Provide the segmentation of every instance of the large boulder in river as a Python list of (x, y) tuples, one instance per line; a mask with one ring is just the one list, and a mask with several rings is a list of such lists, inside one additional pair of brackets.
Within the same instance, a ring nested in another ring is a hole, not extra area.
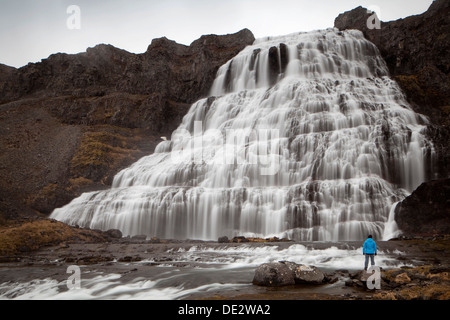
[(293, 263), (295, 262), (284, 261), (279, 262), (263, 264), (256, 269), (253, 281), (254, 285), (274, 287), (275, 286), (284, 286), (298, 284), (319, 284), (323, 283), (325, 276), (323, 272), (314, 266), (309, 266)]
[(321, 284), (325, 277), (324, 273), (321, 270), (314, 266), (310, 266), (298, 264), (291, 262), (287, 261), (282, 263), (286, 264), (291, 271), (294, 275), (294, 279), (296, 284)]
[(253, 281), (253, 285), (273, 287), (292, 285), (295, 285), (294, 275), (291, 269), (287, 265), (283, 263), (278, 262), (276, 263), (269, 263), (263, 264), (256, 269)]

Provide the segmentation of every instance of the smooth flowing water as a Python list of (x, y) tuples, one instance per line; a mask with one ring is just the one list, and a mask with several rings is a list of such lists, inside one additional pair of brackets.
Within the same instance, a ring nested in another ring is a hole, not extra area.
[(433, 147), (424, 134), (427, 118), (412, 111), (397, 84), (389, 76), (388, 70), (375, 45), (365, 39), (360, 31), (352, 30), (343, 32), (331, 29), (258, 40), (220, 68), (209, 97), (194, 103), (169, 141), (162, 141), (152, 155), (143, 158), (117, 175), (111, 189), (84, 194), (66, 206), (54, 211), (51, 217), (69, 224), (96, 229), (120, 229), (124, 235), (144, 235), (170, 239), (191, 239), (214, 240), (222, 236), (285, 237), (300, 241), (318, 241), (361, 240), (370, 234), (379, 239), (396, 235), (393, 205), (407, 196), (426, 178), (433, 161)]

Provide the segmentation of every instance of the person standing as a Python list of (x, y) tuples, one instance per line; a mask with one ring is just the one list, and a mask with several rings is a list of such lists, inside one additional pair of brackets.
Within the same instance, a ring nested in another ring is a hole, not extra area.
[(371, 261), (371, 265), (373, 266), (375, 265), (374, 256), (377, 255), (377, 247), (375, 242), (372, 237), (372, 235), (369, 235), (363, 246), (363, 253), (365, 256), (365, 266), (364, 270), (367, 271), (369, 261), (369, 257)]

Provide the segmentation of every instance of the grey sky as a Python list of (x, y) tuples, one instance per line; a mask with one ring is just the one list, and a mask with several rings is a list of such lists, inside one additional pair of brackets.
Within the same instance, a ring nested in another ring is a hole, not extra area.
[[(16, 67), (20, 67), (30, 62), (37, 62), (56, 52), (75, 53), (81, 52), (100, 43), (107, 43), (130, 52), (139, 53), (145, 52), (152, 39), (164, 36), (177, 42), (188, 45), (203, 34), (228, 34), (247, 28), (253, 32), (256, 38), (331, 27), (337, 15), (361, 5), (366, 8), (379, 9), (381, 20), (388, 21), (422, 13), (428, 9), (433, 0), (269, 0), (98, 0), (0, 0), (0, 63)], [(77, 5), (80, 9), (80, 29), (70, 30), (66, 23), (71, 14), (66, 12), (69, 5)]]

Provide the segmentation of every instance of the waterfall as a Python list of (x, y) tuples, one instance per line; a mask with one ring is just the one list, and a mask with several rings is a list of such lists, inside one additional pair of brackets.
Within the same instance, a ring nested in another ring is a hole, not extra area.
[(219, 69), (209, 97), (194, 103), (171, 139), (160, 143), (152, 155), (145, 157), (116, 175), (111, 189), (84, 194), (66, 206), (54, 211), (51, 217), (69, 224), (98, 229), (120, 229), (124, 235), (145, 235), (163, 238), (216, 240), (221, 236), (287, 237), (294, 240), (317, 241), (362, 240), (370, 233), (376, 238), (382, 239), (386, 224), (392, 225), (391, 208), (408, 195), (425, 179), (434, 153), (432, 144), (423, 135), (428, 119), (412, 111), (395, 81), (390, 78), (388, 70), (375, 45), (365, 39), (360, 31), (352, 30), (340, 32), (336, 28), (277, 37), (258, 39)]
[(393, 204), (390, 210), (390, 211), (387, 223), (385, 225), (383, 237), (383, 240), (387, 240), (392, 239), (398, 236), (399, 235), (399, 231), (398, 226), (395, 220), (395, 209), (397, 205), (399, 202)]

